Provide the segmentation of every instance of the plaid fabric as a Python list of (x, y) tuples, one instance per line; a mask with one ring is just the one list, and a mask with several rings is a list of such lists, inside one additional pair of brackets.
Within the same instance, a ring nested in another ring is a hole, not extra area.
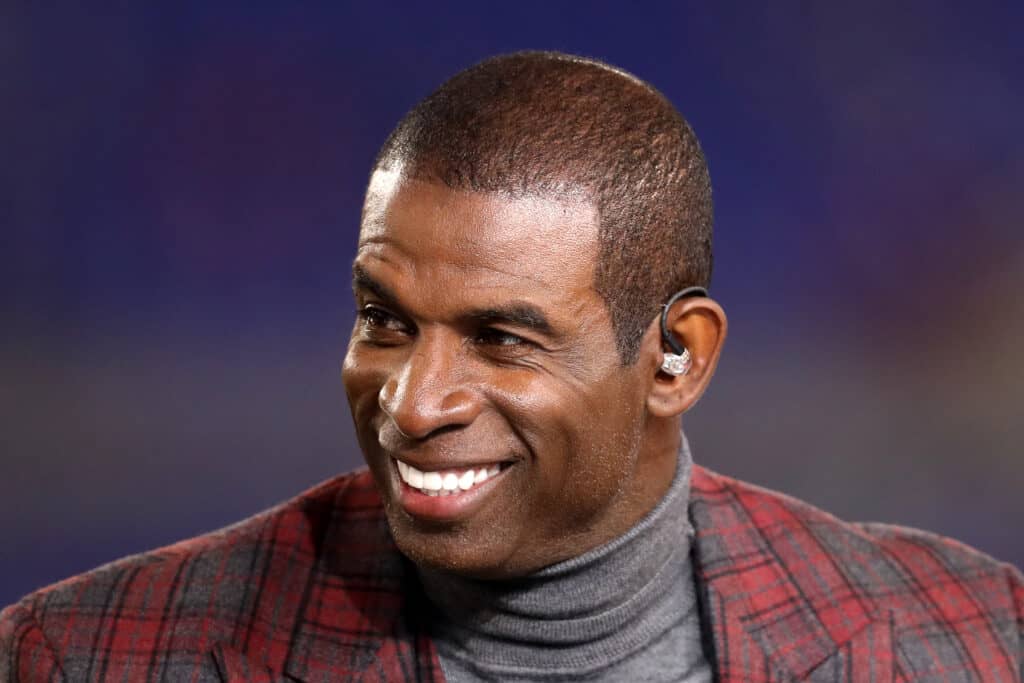
[(307, 681), (430, 681), (442, 679), (433, 646), (413, 618), (423, 612), (408, 604), (404, 582), (411, 575), (390, 539), (379, 496), (366, 470), (329, 481), (293, 500), (221, 531), (109, 564), (33, 594), (0, 614), (0, 681)]
[(705, 612), (716, 654), (717, 678), (722, 681), (848, 681), (852, 682), (925, 681), (1021, 681), (1024, 622), (1024, 578), (1017, 570), (950, 539), (910, 529), (878, 524), (848, 524), (795, 499), (695, 468), (691, 514), (698, 535), (695, 556), (703, 588)]
[[(418, 619), (424, 613), (409, 567), (390, 541), (381, 503), (368, 474), (363, 470), (325, 483), (288, 503), (221, 531), (110, 564), (31, 595), (0, 613), (0, 681), (442, 681), (436, 650)], [(958, 543), (920, 532), (884, 525), (849, 525), (801, 502), (694, 467), (690, 513), (698, 534), (694, 551), (707, 639), (719, 681), (1020, 681), (1024, 605), (1024, 578), (1016, 571)]]

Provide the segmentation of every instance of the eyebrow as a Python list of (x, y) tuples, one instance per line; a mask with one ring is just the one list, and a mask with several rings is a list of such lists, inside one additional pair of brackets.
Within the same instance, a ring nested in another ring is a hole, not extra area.
[(549, 337), (557, 336), (554, 329), (542, 311), (534, 305), (521, 302), (512, 302), (507, 304), (471, 310), (465, 317), (480, 324), (505, 323), (532, 330)]
[(353, 281), (352, 285), (355, 293), (362, 289), (368, 291), (389, 305), (398, 306), (398, 298), (392, 291), (369, 275), (364, 268), (357, 264), (353, 266)]
[[(557, 337), (558, 334), (542, 310), (533, 304), (519, 301), (515, 301), (503, 304), (472, 309), (460, 315), (463, 320), (471, 321), (479, 325), (504, 323), (535, 331), (548, 337)], [(367, 290), (387, 305), (400, 308), (399, 298), (389, 289), (370, 275), (364, 268), (357, 264), (353, 266), (353, 291)]]

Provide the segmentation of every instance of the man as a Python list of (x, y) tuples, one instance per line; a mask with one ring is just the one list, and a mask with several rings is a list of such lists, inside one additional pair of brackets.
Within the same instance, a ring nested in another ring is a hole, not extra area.
[(638, 79), (599, 62), (553, 53), (521, 53), (494, 58), (455, 76), (406, 116), (382, 147), (369, 182), (353, 276), (358, 316), (344, 364), (344, 382), (368, 469), (335, 478), (283, 505), (224, 530), (111, 564), (29, 596), (0, 617), (0, 671), (13, 680), (512, 680), (791, 681), (1021, 680), (1024, 581), (1018, 571), (953, 541), (898, 527), (848, 524), (792, 499), (693, 466), (679, 422), (709, 383), (726, 335), (726, 314), (705, 292), (711, 273), (711, 200), (706, 164), (692, 131), (663, 96)]

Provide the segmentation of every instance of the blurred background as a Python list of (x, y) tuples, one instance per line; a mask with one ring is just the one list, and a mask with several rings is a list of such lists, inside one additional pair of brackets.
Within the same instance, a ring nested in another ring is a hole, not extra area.
[(354, 311), (348, 284), (362, 194), (373, 154), (401, 115), (451, 73), (491, 54), (525, 48), (559, 49), (607, 59), (660, 87), (694, 125), (709, 158), (716, 197), (716, 272), (712, 291), (730, 313), (731, 333), (713, 388), (684, 421), (698, 461), (711, 468), (796, 495), (848, 519), (887, 521), (933, 529), (1023, 566), (1024, 310), (1024, 93), (1021, 3), (673, 3), (644, 7), (616, 3), (268, 3), (191, 1), (123, 4), (118, 10), (5, 2), (0, 22), (0, 606), (32, 589), (106, 561), (228, 524), (361, 463), (338, 373)]

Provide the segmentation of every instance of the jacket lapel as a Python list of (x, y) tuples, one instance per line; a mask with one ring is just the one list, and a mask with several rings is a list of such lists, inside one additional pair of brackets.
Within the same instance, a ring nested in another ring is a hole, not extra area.
[[(720, 681), (855, 681), (881, 682), (893, 680), (893, 641), (890, 615), (869, 601), (843, 573), (830, 550), (847, 532), (832, 518), (801, 503), (724, 477), (695, 466), (691, 486), (690, 518), (696, 531), (694, 558), (698, 583), (703, 589), (704, 616), (711, 638)], [(830, 534), (829, 543), (822, 542), (822, 534)]]

